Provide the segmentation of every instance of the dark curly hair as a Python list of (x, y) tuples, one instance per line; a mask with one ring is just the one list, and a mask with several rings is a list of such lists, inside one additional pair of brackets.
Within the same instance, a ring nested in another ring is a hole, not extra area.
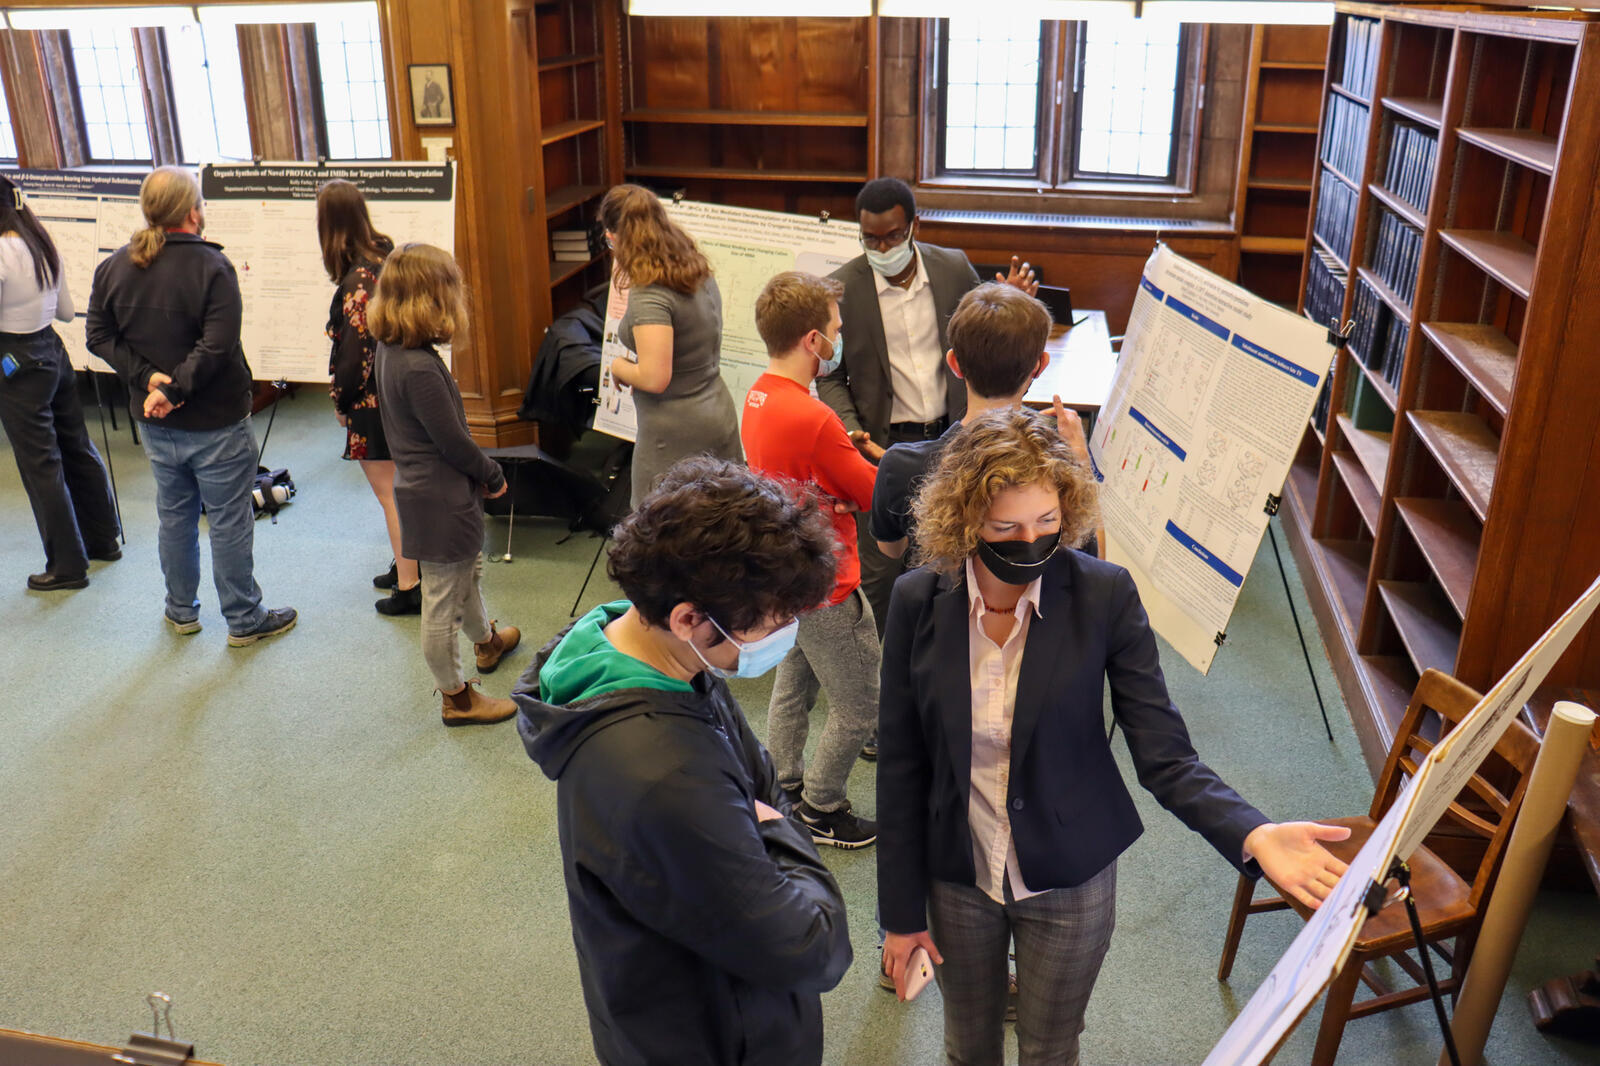
[(834, 585), (838, 543), (832, 524), (812, 494), (793, 495), (778, 482), (736, 463), (708, 457), (691, 457), (672, 466), (638, 507), (615, 528), (607, 571), (649, 625), (665, 628), (674, 606), (688, 601), (729, 631), (751, 630), (774, 618), (791, 616), (822, 604)]

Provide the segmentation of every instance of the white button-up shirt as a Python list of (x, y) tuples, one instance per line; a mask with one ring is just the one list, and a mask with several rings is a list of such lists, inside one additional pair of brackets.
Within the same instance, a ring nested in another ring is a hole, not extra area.
[(1006, 804), (1009, 786), (1012, 727), (1024, 645), (1032, 616), (1039, 614), (1040, 578), (1024, 587), (1014, 609), (1015, 622), (1003, 644), (996, 644), (983, 630), (980, 622), (985, 612), (971, 559), (965, 564), (969, 607), (969, 670), (972, 701), (971, 776), (968, 815), (973, 844), (977, 887), (997, 903), (1003, 904), (1005, 886), (1008, 879), (1013, 899), (1020, 900), (1039, 894), (1026, 886), (1020, 872)]
[(880, 274), (873, 271), (887, 351), (892, 395), (890, 422), (932, 422), (947, 413), (946, 386), (942, 370), (945, 354), (940, 347), (935, 303), (920, 251), (914, 248), (916, 271), (908, 290), (892, 285)]

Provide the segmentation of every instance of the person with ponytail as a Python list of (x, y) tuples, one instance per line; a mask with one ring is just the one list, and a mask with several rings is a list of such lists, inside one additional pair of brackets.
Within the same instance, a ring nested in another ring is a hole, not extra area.
[(700, 453), (735, 461), (742, 460), (736, 407), (719, 369), (722, 328), (722, 296), (709, 264), (690, 236), (670, 219), (658, 196), (643, 187), (625, 184), (613, 187), (600, 202), (599, 219), (612, 246), (617, 287), (627, 295), (627, 309), (618, 328), (619, 339), (637, 356), (637, 362), (615, 361), (610, 368), (617, 381), (632, 388), (637, 421), (637, 439), (632, 464), (632, 506), (637, 506), (663, 472), (680, 459)]
[(50, 323), (73, 320), (74, 308), (58, 249), (13, 182), (0, 175), (0, 424), (10, 442), (46, 553), (45, 571), (28, 577), (27, 587), (38, 592), (86, 587), (89, 559), (112, 561), (120, 557), (118, 520), (105, 468), (87, 432), (73, 370), (64, 345)]
[(376, 342), (368, 326), (368, 311), (384, 258), (394, 249), (393, 240), (374, 229), (361, 189), (349, 181), (336, 179), (323, 184), (317, 195), (317, 226), (324, 266), (336, 286), (326, 332), (332, 343), (330, 362), (330, 390), (338, 420), (347, 431), (343, 459), (357, 461), (384, 513), (394, 561), (388, 571), (374, 578), (374, 586), (393, 590), (389, 596), (375, 602), (375, 610), (387, 616), (418, 614), (422, 610), (417, 560), (406, 558), (401, 548), (400, 524), (394, 498), (395, 468), (380, 416), (375, 366)]
[(298, 616), (293, 608), (266, 609), (254, 576), (252, 491), (259, 456), (250, 420), (252, 381), (240, 339), (242, 301), (235, 270), (218, 245), (201, 237), (206, 222), (200, 188), (192, 173), (176, 166), (153, 169), (141, 185), (140, 202), (146, 226), (96, 268), (89, 306), (86, 337), (91, 350), (112, 365), (131, 390), (131, 415), (140, 421), (155, 481), (159, 553), (166, 586), (165, 620), (181, 635), (200, 631), (198, 521), (203, 508), (207, 520), (214, 583), (232, 647), (246, 646), (292, 629)]

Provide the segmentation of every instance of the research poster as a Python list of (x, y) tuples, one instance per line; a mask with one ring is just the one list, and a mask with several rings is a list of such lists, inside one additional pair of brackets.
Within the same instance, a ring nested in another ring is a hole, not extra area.
[(1089, 442), (1099, 477), (1108, 559), (1130, 569), (1154, 628), (1202, 673), (1209, 670), (1297, 449), (1334, 351), (1323, 327), (1261, 299), (1159, 245), (1148, 261), (1130, 317), (1112, 390)]
[(424, 241), (454, 253), (454, 163), (317, 164), (288, 162), (238, 165), (207, 165), (201, 168), (202, 193), (206, 203), (207, 237), (221, 244), (237, 270), (243, 301), (242, 343), (255, 379), (326, 383), (330, 345), (325, 330), (335, 286), (323, 267), (316, 225), (316, 191), (326, 181), (344, 178), (362, 189), (375, 228), (399, 244)]
[(64, 171), (5, 169), (4, 174), (23, 191), (27, 203), (50, 234), (61, 257), (68, 291), (76, 313), (71, 323), (53, 322), (65, 345), (74, 368), (111, 372), (112, 367), (89, 353), (85, 338), (85, 324), (94, 271), (102, 260), (128, 242), (133, 233), (144, 226), (138, 198), (142, 175), (73, 170)]
[[(861, 253), (858, 224), (853, 222), (694, 202), (663, 200), (669, 216), (691, 236), (709, 260), (721, 294), (723, 315), (720, 370), (742, 418), (744, 394), (767, 366), (766, 350), (755, 328), (753, 305), (769, 278), (786, 270), (800, 270), (824, 277)], [(616, 334), (626, 306), (614, 284), (605, 317), (600, 388), (594, 428), (631, 441), (636, 437), (631, 390), (615, 382), (608, 369), (615, 358), (635, 359)]]

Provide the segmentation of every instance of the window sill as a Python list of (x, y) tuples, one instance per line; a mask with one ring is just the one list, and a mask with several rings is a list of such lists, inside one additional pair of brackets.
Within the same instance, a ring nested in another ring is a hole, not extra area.
[(1041, 183), (1035, 177), (1015, 178), (1000, 176), (957, 174), (949, 174), (920, 179), (916, 184), (920, 188), (975, 192), (1006, 192), (1027, 193), (1039, 196), (1109, 196), (1131, 200), (1145, 198), (1169, 201), (1174, 198), (1192, 197), (1196, 193), (1192, 187), (1168, 182), (1099, 181), (1080, 179), (1056, 186)]
[(1107, 215), (1047, 212), (980, 210), (937, 208), (918, 209), (918, 218), (923, 222), (942, 225), (1024, 228), (1035, 230), (1062, 230), (1167, 233), (1184, 236), (1235, 237), (1235, 230), (1225, 221), (1176, 218), (1143, 218)]

